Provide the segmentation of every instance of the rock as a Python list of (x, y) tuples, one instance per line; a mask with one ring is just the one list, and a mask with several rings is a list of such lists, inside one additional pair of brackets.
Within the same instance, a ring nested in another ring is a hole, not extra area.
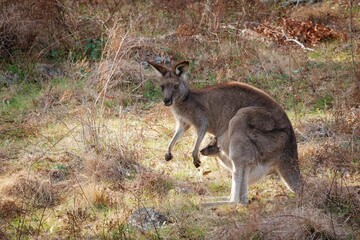
[(17, 82), (20, 78), (18, 74), (11, 72), (7, 72), (3, 73), (0, 73), (0, 85), (1, 83), (7, 85), (5, 86), (9, 86)]
[(143, 68), (143, 69), (147, 69), (149, 66), (148, 62), (146, 61), (141, 61), (140, 64)]
[(63, 70), (57, 67), (47, 64), (39, 64), (38, 66), (38, 70), (41, 75), (46, 78), (50, 79), (54, 78), (61, 77), (65, 76), (65, 74)]
[(160, 64), (170, 64), (171, 62), (170, 58), (168, 57), (164, 57), (158, 56), (154, 58), (155, 62), (155, 63)]
[(315, 137), (320, 138), (331, 137), (335, 134), (333, 132), (328, 126), (324, 125), (320, 125), (314, 129), (313, 133)]
[(148, 231), (155, 228), (160, 228), (165, 225), (165, 224), (170, 222), (167, 217), (160, 213), (155, 211), (153, 208), (141, 208), (137, 210), (130, 216), (128, 222), (133, 228), (137, 228), (143, 231)]

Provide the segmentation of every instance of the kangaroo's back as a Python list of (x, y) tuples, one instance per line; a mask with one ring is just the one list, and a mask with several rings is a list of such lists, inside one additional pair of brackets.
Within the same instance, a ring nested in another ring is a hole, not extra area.
[(290, 132), (291, 124), (285, 112), (279, 104), (267, 94), (261, 90), (244, 83), (236, 82), (229, 82), (215, 85), (200, 89), (189, 91), (189, 96), (187, 100), (195, 102), (201, 110), (205, 112), (206, 116), (208, 116), (210, 120), (209, 132), (215, 135), (221, 135), (228, 127), (229, 122), (237, 113), (240, 109), (248, 107), (258, 107), (266, 109), (271, 115), (275, 122), (276, 128), (282, 129), (289, 128), (289, 134)]

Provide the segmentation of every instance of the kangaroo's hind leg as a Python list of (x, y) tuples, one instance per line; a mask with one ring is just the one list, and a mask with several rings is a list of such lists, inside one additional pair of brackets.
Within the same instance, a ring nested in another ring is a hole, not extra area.
[[(230, 199), (230, 203), (237, 203), (248, 204), (248, 185), (254, 183), (259, 180), (272, 169), (270, 159), (264, 159), (263, 153), (262, 149), (268, 146), (258, 146), (264, 143), (268, 143), (269, 138), (263, 133), (274, 130), (275, 123), (270, 114), (264, 109), (257, 107), (248, 107), (240, 109), (234, 117), (230, 120), (228, 129), (226, 133), (218, 138), (219, 142), (218, 143), (221, 148), (221, 152), (228, 157), (222, 160), (223, 163), (231, 163), (226, 165), (232, 173), (232, 181)], [(261, 142), (257, 140), (261, 138)]]
[[(230, 158), (233, 164), (232, 171), (232, 181), (230, 198), (230, 202), (246, 204), (247, 206), (248, 202), (248, 193), (249, 177), (250, 173), (253, 163), (254, 159), (253, 158), (253, 154), (249, 154), (249, 150), (251, 152), (255, 150), (253, 146), (246, 144), (244, 140), (240, 142), (234, 140), (230, 146)], [(231, 146), (236, 143), (235, 147)]]
[(230, 199), (229, 201), (235, 203), (241, 203), (247, 205), (248, 203), (248, 186), (249, 178), (250, 166), (243, 164), (234, 167), (232, 175), (232, 183)]
[[(228, 154), (233, 166), (232, 171), (232, 188), (230, 201), (235, 202), (239, 202), (243, 204), (248, 204), (248, 188), (250, 176), (251, 168), (252, 170), (259, 160), (259, 153), (256, 144), (249, 138), (249, 134), (252, 130), (249, 125), (249, 120), (251, 120), (253, 115), (256, 114), (256, 109), (249, 107), (239, 110), (229, 123), (229, 132), (228, 137), (229, 139)], [(254, 181), (258, 179), (252, 179)]]
[(250, 171), (249, 176), (249, 185), (252, 185), (258, 182), (265, 176), (269, 174), (273, 169), (271, 164), (258, 164), (254, 166), (253, 166)]

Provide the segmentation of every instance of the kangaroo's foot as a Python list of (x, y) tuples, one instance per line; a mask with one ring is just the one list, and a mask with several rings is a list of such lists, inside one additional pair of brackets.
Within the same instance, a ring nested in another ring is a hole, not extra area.
[(204, 156), (215, 156), (219, 154), (221, 150), (220, 149), (218, 146), (209, 145), (204, 148), (200, 150), (200, 153)]
[(228, 196), (220, 196), (218, 197), (208, 197), (204, 200), (207, 201), (212, 201), (210, 202), (217, 201), (229, 201), (230, 199), (230, 197)]
[(201, 206), (206, 207), (213, 207), (225, 205), (241, 205), (245, 206), (247, 205), (237, 202), (233, 202), (228, 200), (225, 200), (221, 201), (217, 201), (207, 202), (200, 204)]
[(233, 205), (240, 204), (245, 206), (248, 204), (244, 204), (239, 201), (231, 201), (229, 196), (222, 196), (220, 197), (210, 197), (205, 199), (205, 203), (202, 203), (201, 206), (208, 207), (212, 207), (224, 205)]
[(221, 150), (219, 146), (217, 144), (217, 139), (215, 136), (210, 143), (204, 148), (201, 151), (200, 149), (200, 153), (204, 156), (215, 156), (219, 154)]

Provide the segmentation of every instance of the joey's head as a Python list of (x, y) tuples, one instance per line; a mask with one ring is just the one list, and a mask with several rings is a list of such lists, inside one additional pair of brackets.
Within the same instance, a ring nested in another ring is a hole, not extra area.
[(155, 63), (149, 62), (149, 63), (160, 78), (160, 84), (163, 96), (163, 101), (166, 106), (170, 106), (177, 101), (181, 101), (187, 96), (188, 92), (188, 88), (187, 83), (185, 78), (189, 68), (189, 64), (188, 60), (183, 62), (179, 63), (172, 69), (166, 67)]

